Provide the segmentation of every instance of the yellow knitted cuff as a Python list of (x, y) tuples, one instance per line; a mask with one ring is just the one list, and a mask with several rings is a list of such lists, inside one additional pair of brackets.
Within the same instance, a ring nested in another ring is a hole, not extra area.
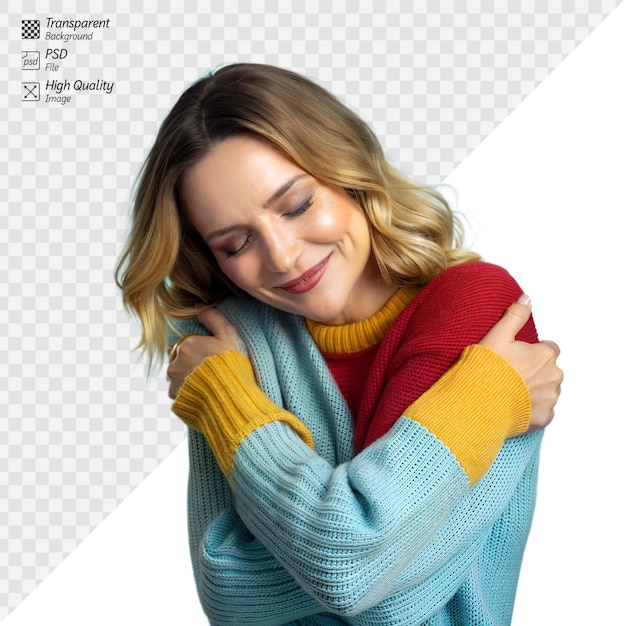
[(529, 424), (531, 412), (530, 395), (522, 378), (506, 360), (488, 349), (474, 344), (465, 349), (460, 359), (440, 380), (409, 407), (404, 415), (418, 422), (428, 429), (450, 449), (466, 472), (472, 486), (486, 473), (498, 454), (505, 439), (525, 432)]
[(225, 352), (206, 359), (187, 376), (172, 407), (173, 411), (190, 427), (203, 433), (207, 439), (225, 475), (230, 476), (235, 452), (241, 441), (258, 427), (276, 421), (283, 421), (290, 425), (309, 446), (313, 447), (312, 435), (305, 425), (293, 415), (270, 401), (256, 384), (252, 367), (248, 358), (237, 352)]

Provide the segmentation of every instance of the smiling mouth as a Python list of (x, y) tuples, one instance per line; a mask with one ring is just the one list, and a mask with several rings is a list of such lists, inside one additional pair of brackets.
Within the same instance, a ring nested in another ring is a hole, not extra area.
[(323, 260), (308, 270), (298, 278), (278, 286), (277, 288), (295, 294), (307, 292), (318, 284), (323, 276), (328, 262), (332, 254), (332, 252)]

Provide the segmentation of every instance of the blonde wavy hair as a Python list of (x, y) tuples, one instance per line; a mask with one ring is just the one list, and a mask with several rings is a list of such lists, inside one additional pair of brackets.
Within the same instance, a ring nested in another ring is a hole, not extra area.
[(254, 134), (271, 142), (298, 166), (322, 182), (344, 188), (357, 200), (369, 221), (372, 241), (372, 252), (384, 280), (391, 284), (426, 284), (447, 267), (479, 257), (461, 247), (462, 227), (443, 195), (431, 187), (415, 185), (396, 170), (385, 158), (381, 145), (367, 124), (325, 89), (299, 74), (272, 66), (242, 63), (224, 66), (196, 82), (183, 93), (163, 123), (141, 171), (135, 195), (130, 233), (115, 270), (116, 282), (122, 291), (125, 308), (138, 317), (143, 328), (139, 347), (147, 353), (149, 365), (164, 358), (168, 322), (197, 315), (196, 304), (212, 305), (230, 295), (245, 296), (221, 271), (210, 250), (186, 217), (181, 200), (181, 183), (187, 170), (202, 159), (217, 143), (242, 133)]

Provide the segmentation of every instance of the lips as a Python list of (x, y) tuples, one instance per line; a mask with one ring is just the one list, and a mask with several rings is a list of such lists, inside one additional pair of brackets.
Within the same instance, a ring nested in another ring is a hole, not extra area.
[(290, 293), (297, 294), (307, 292), (318, 284), (324, 275), (326, 267), (331, 255), (328, 255), (327, 257), (304, 273), (299, 277), (293, 280), (276, 287)]

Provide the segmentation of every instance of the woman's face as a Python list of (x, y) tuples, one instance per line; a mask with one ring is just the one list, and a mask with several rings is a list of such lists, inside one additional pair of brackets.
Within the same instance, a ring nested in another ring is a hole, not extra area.
[(185, 174), (182, 190), (185, 209), (192, 223), (207, 243), (224, 273), (233, 283), (253, 297), (276, 308), (330, 324), (342, 324), (363, 320), (379, 310), (394, 290), (385, 285), (371, 256), (371, 244), (368, 223), (360, 207), (343, 189), (322, 183), (285, 158), (269, 143), (251, 136), (240, 135), (221, 142)]

